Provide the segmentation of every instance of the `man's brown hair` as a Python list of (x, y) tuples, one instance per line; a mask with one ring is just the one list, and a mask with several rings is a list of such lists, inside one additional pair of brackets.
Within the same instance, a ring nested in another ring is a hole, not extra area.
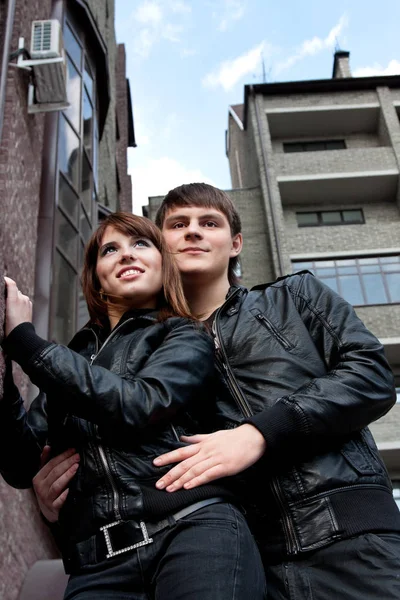
[(101, 287), (96, 272), (99, 249), (106, 229), (111, 226), (123, 234), (130, 236), (139, 236), (150, 240), (161, 254), (162, 258), (162, 278), (163, 286), (158, 303), (160, 310), (159, 318), (162, 320), (170, 316), (175, 315), (192, 318), (183, 291), (180, 274), (173, 255), (167, 250), (160, 230), (147, 218), (137, 216), (127, 212), (109, 214), (100, 224), (86, 246), (83, 270), (81, 279), (83, 291), (88, 307), (89, 314), (92, 321), (100, 324), (104, 322), (112, 305), (112, 300), (105, 298), (101, 291)]
[[(232, 237), (241, 232), (241, 222), (240, 217), (230, 197), (223, 191), (211, 185), (204, 183), (192, 183), (179, 186), (168, 192), (161, 204), (157, 212), (155, 220), (157, 226), (162, 229), (168, 210), (178, 207), (188, 206), (196, 206), (208, 208), (213, 208), (224, 214), (228, 221), (230, 228)], [(237, 256), (229, 259), (228, 275), (229, 283), (233, 285), (238, 283), (238, 278), (236, 274), (236, 270), (239, 262), (239, 257)]]

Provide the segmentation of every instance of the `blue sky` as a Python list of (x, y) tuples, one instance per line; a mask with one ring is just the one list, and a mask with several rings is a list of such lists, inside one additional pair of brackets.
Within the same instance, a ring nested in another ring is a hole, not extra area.
[(128, 150), (128, 163), (133, 185), (133, 211), (139, 215), (149, 195), (163, 195), (174, 186), (193, 181), (206, 181), (227, 190), (231, 186), (224, 139), (229, 105), (243, 103), (244, 84), (263, 82), (263, 59), (267, 82), (331, 78), (334, 47), (350, 51), (350, 64), (354, 76), (400, 73), (400, 50), (398, 30), (400, 19), (400, 0), (392, 0), (339, 0), (324, 2), (318, 0), (155, 0), (116, 0), (116, 40), (125, 44), (127, 57), (127, 74), (131, 84), (137, 148)]

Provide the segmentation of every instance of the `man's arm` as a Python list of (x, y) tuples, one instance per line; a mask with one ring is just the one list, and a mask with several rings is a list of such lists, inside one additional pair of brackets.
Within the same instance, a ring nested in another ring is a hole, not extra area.
[[(269, 460), (279, 459), (290, 448), (315, 449), (330, 440), (339, 439), (361, 429), (387, 412), (395, 402), (394, 380), (381, 344), (356, 316), (353, 307), (314, 277), (310, 274), (291, 278), (292, 291), (298, 311), (327, 367), (326, 375), (307, 382), (292, 394), (282, 397), (272, 406), (258, 413), (237, 429), (184, 439), (195, 444), (161, 456), (155, 464), (159, 466), (182, 461), (157, 483), (157, 487), (172, 492), (183, 486), (187, 489), (209, 482), (217, 478), (238, 473), (256, 462), (265, 452)], [(294, 459), (297, 452), (291, 452)]]

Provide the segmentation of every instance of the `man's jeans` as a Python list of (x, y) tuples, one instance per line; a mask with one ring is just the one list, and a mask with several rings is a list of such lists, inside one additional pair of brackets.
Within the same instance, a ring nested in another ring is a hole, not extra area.
[(257, 547), (241, 512), (233, 504), (221, 503), (208, 506), (193, 513), (175, 523), (172, 527), (154, 535), (152, 543), (117, 557), (83, 568), (80, 574), (70, 576), (64, 600), (143, 600), (147, 599), (164, 600), (263, 600), (266, 596), (265, 576)]

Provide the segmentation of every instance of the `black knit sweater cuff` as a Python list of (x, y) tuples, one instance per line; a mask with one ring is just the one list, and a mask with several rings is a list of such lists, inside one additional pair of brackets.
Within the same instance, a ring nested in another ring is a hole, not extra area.
[(13, 329), (3, 342), (2, 345), (3, 349), (7, 356), (16, 362), (22, 367), (26, 366), (32, 359), (46, 348), (52, 345), (52, 344), (41, 338), (36, 334), (33, 324), (28, 322), (24, 322)]
[(245, 422), (253, 425), (258, 429), (265, 439), (267, 444), (266, 455), (268, 457), (278, 452), (283, 457), (282, 455), (293, 451), (293, 442), (304, 434), (305, 430), (305, 424), (304, 420), (296, 410), (283, 401), (278, 401), (271, 409), (263, 411), (246, 420)]

